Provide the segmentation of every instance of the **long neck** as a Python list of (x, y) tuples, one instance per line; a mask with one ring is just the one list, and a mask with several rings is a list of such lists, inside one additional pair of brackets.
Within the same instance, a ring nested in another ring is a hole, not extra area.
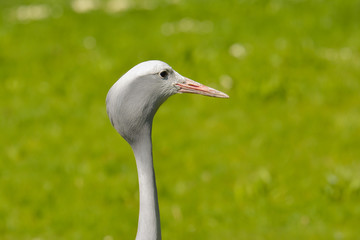
[(139, 184), (140, 204), (138, 226), (136, 240), (160, 240), (161, 238), (160, 218), (156, 185), (152, 154), (151, 127), (143, 133), (139, 140), (132, 144), (132, 148), (135, 156), (138, 174)]

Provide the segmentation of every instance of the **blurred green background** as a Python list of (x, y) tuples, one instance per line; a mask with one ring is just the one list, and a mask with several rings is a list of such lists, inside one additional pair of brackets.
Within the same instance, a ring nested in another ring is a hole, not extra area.
[(115, 0), (102, 1), (90, 0), (57, 1), (53, 0), (1, 0), (0, 5), (0, 132), (0, 240), (29, 239), (98, 239), (111, 240), (135, 238), (138, 214), (138, 186), (135, 162), (130, 148), (111, 126), (105, 111), (105, 98), (108, 90), (117, 79), (135, 64), (150, 59), (162, 59), (183, 75), (228, 93), (231, 99), (215, 99), (193, 95), (178, 95), (171, 98), (161, 107), (155, 118), (153, 133), (155, 167), (158, 186), (163, 239), (360, 239), (360, 2), (356, 0), (253, 0), (209, 1), (195, 0), (137, 1)]

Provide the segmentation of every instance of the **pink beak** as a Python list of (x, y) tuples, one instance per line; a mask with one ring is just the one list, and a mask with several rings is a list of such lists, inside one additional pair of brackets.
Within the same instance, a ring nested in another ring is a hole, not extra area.
[(181, 88), (177, 91), (180, 93), (190, 93), (203, 95), (212, 97), (223, 98), (228, 98), (230, 97), (226, 94), (222, 92), (204, 85), (187, 78), (185, 78), (185, 82), (183, 83), (176, 83), (175, 85)]

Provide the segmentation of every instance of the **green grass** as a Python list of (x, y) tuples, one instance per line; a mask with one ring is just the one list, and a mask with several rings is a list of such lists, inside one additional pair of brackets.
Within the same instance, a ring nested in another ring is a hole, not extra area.
[[(106, 115), (105, 98), (108, 89), (120, 76), (137, 63), (151, 59), (162, 59), (183, 75), (228, 93), (231, 98), (226, 100), (189, 95), (178, 95), (171, 98), (161, 107), (154, 120), (153, 141), (163, 235), (165, 239), (359, 239), (360, 204), (360, 3), (355, 0), (309, 1), (262, 0), (242, 1), (156, 1), (150, 6), (144, 1), (137, 1), (124, 11), (110, 14), (106, 10), (107, 1), (98, 2), (97, 9), (77, 14), (69, 1), (18, 0), (0, 2), (0, 115), (0, 240), (31, 239), (135, 239), (138, 213), (138, 191), (136, 167), (130, 147), (113, 129)], [(40, 3), (48, 16), (39, 20), (20, 20), (15, 16), (28, 11), (18, 8)]]

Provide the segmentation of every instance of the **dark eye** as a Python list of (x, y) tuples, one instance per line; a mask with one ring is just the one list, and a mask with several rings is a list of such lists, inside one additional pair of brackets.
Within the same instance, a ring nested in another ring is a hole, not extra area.
[(168, 72), (166, 71), (162, 71), (158, 74), (164, 79), (166, 79), (168, 76)]

